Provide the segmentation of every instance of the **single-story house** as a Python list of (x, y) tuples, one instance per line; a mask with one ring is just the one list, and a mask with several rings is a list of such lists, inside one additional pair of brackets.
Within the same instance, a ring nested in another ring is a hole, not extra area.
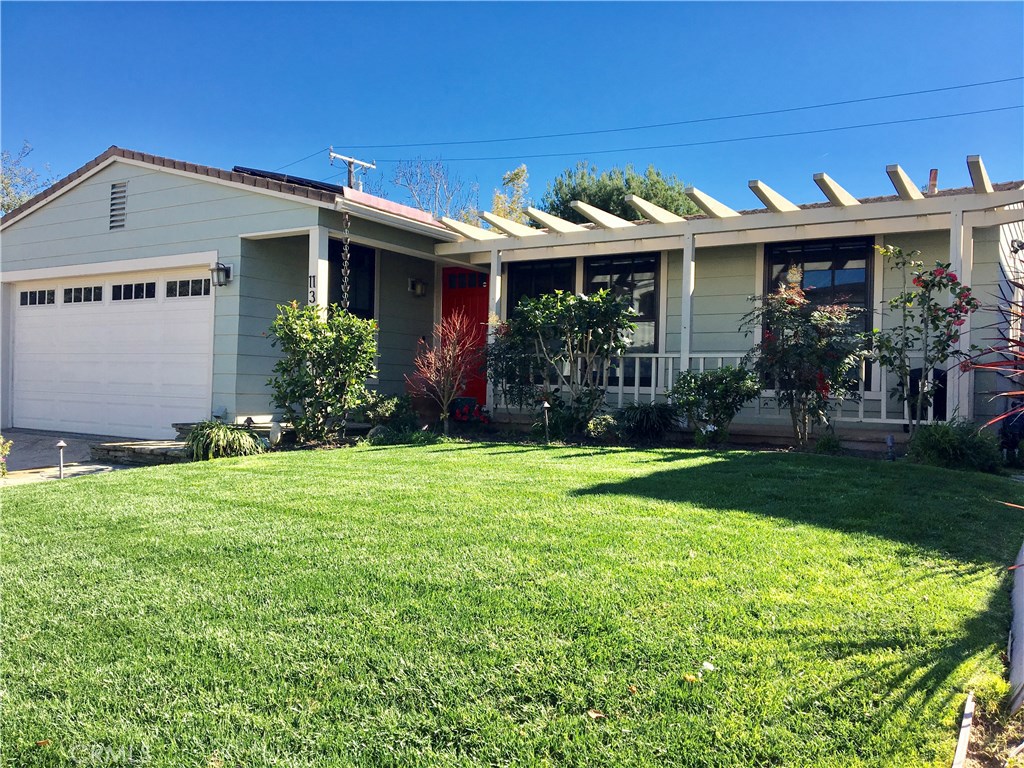
[[(736, 212), (696, 189), (687, 192), (706, 214), (682, 218), (635, 197), (629, 201), (643, 219), (629, 222), (580, 202), (573, 206), (589, 224), (572, 223), (530, 208), (538, 229), (482, 213), (489, 229), (443, 219), (353, 189), (247, 168), (221, 170), (113, 147), (5, 216), (0, 227), (0, 426), (144, 437), (171, 436), (171, 424), (215, 416), (268, 422), (275, 417), (266, 384), (277, 356), (266, 334), (280, 304), (295, 300), (326, 306), (340, 299), (342, 247), (350, 242), (350, 310), (379, 323), (379, 391), (401, 393), (418, 344), (442, 315), (460, 307), (485, 323), (490, 315), (504, 316), (519, 297), (557, 289), (587, 291), (606, 286), (631, 294), (640, 316), (633, 348), (617, 369), (610, 395), (612, 405), (663, 396), (679, 370), (736, 362), (755, 341), (738, 329), (752, 294), (762, 294), (793, 264), (801, 267), (805, 288), (825, 300), (837, 297), (864, 304), (873, 327), (884, 326), (883, 303), (898, 290), (898, 278), (886, 270), (873, 246), (891, 243), (951, 263), (990, 306), (1008, 297), (1007, 270), (1015, 258), (1011, 244), (1024, 236), (1024, 181), (992, 184), (979, 157), (968, 158), (972, 187), (921, 192), (897, 165), (887, 169), (897, 195), (857, 200), (824, 173), (814, 177), (828, 202), (796, 206), (758, 180), (749, 183), (765, 208)], [(950, 375), (934, 416), (983, 417), (1004, 407), (988, 394), (1002, 386), (994, 377)], [(886, 374), (866, 369), (863, 400), (842, 413), (851, 424), (902, 423), (902, 409), (887, 396)], [(988, 346), (994, 314), (976, 313), (963, 343)], [(745, 415), (771, 423), (778, 414), (759, 403)], [(495, 394), (479, 385), (470, 394), (495, 406)]]

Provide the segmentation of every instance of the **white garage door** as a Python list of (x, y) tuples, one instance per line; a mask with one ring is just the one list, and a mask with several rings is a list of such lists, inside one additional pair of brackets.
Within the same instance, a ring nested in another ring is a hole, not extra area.
[(212, 374), (213, 299), (208, 272), (200, 267), (189, 270), (129, 273), (88, 278), (20, 283), (15, 286), (12, 401), (14, 427), (146, 438), (173, 437), (172, 423), (197, 421), (210, 415)]

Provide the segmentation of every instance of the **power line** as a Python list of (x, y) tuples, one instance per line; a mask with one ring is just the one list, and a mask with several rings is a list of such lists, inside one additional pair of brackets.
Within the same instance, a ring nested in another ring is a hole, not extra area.
[(273, 169), (274, 172), (284, 169), (305, 161), (330, 150), (328, 146), (305, 157)]
[(973, 83), (846, 100), (817, 104), (737, 114), (708, 117), (636, 126), (525, 136), (472, 140), (366, 145), (344, 145), (351, 149), (363, 149), (406, 148), (436, 146), (450, 146), (536, 140), (594, 135), (671, 127), (745, 118), (766, 116), (855, 104), (965, 89), (1024, 80), (1024, 76), (1019, 76)]
[[(483, 157), (437, 158), (445, 162), (464, 162), (535, 159), (565, 157), (584, 157), (595, 155), (704, 146), (767, 139), (811, 135), (867, 128), (904, 124), (1023, 109), (1024, 104), (1010, 106), (939, 115), (808, 130), (692, 142), (598, 150), (532, 154), (523, 154)], [(402, 159), (377, 160), (378, 163), (403, 163)], [(331, 178), (341, 174), (336, 174), (325, 178)]]

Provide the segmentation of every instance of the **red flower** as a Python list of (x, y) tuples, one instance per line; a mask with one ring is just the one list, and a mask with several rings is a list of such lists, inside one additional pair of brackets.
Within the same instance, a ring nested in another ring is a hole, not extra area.
[(940, 277), (944, 275), (945, 273), (945, 269), (941, 267), (936, 267), (933, 273), (936, 277)]
[(955, 272), (950, 272), (946, 274), (950, 280), (950, 281), (954, 282), (958, 281), (958, 277)]

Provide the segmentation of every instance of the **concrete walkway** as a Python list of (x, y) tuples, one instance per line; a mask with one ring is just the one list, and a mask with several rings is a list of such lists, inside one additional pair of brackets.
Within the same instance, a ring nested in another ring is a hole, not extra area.
[(9, 486), (55, 479), (59, 478), (57, 441), (63, 440), (68, 446), (64, 449), (65, 478), (101, 473), (129, 468), (123, 465), (95, 462), (91, 460), (90, 444), (119, 440), (124, 438), (16, 429), (9, 429), (2, 434), (14, 443), (7, 460), (9, 475), (1, 481), (3, 486)]

